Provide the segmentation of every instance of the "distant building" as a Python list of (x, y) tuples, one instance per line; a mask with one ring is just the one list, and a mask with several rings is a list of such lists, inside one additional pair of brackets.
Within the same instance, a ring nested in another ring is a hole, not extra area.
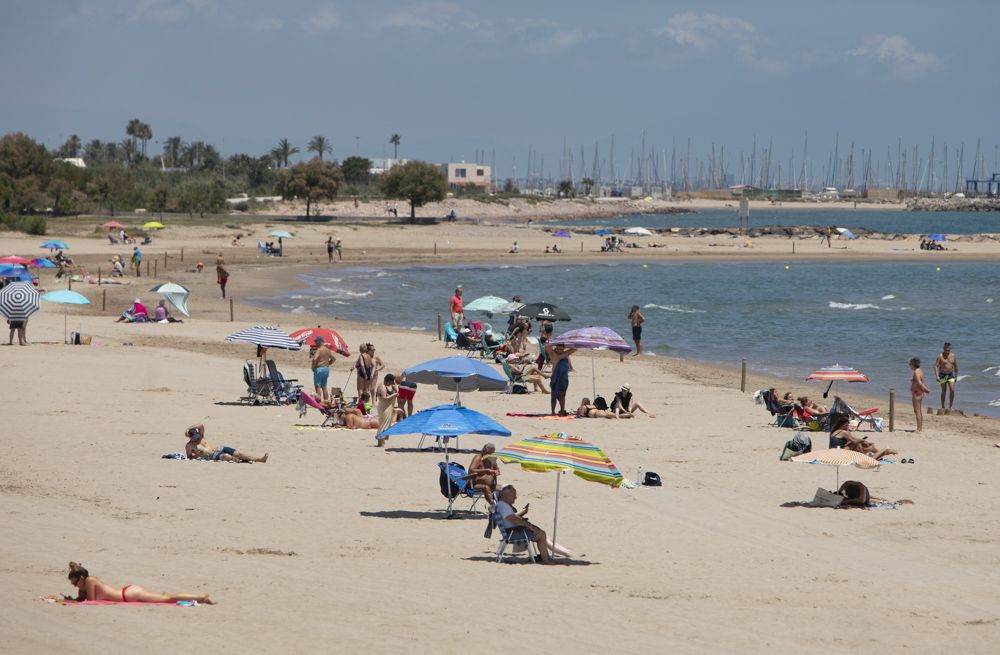
[(370, 174), (375, 175), (380, 175), (385, 173), (392, 169), (395, 166), (404, 164), (408, 162), (408, 159), (380, 158), (371, 160), (371, 166), (369, 170)]
[(492, 185), (491, 171), (491, 167), (486, 165), (476, 164), (468, 164), (464, 162), (443, 164), (441, 167), (446, 176), (447, 184), (450, 186), (462, 187), (472, 184), (478, 187), (488, 187)]
[(83, 158), (57, 158), (57, 160), (80, 168), (86, 168), (86, 164)]

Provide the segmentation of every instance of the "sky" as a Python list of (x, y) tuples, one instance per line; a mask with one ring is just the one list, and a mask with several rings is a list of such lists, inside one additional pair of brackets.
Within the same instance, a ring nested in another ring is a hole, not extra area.
[(498, 178), (523, 173), (530, 148), (544, 156), (548, 173), (558, 167), (566, 142), (578, 164), (581, 145), (588, 163), (597, 144), (600, 159), (607, 161), (613, 136), (618, 167), (642, 147), (668, 153), (674, 140), (704, 158), (713, 142), (732, 157), (773, 140), (776, 157), (799, 160), (807, 131), (810, 157), (825, 163), (837, 135), (843, 149), (853, 142), (882, 156), (900, 140), (926, 157), (933, 136), (938, 147), (965, 143), (967, 163), (979, 137), (991, 163), (998, 135), (1000, 88), (995, 79), (1000, 53), (999, 2), (851, 1), (726, 2), (507, 0), (503, 2), (260, 0), (3, 0), (0, 42), (0, 133), (23, 131), (54, 148), (74, 132), (84, 139), (121, 140), (128, 120), (136, 117), (152, 126), (155, 141), (174, 135), (215, 144), (224, 153), (264, 154), (283, 137), (302, 148), (314, 134), (331, 139), (335, 158), (392, 156), (389, 135), (401, 135), (400, 157), (441, 161), (496, 160)]

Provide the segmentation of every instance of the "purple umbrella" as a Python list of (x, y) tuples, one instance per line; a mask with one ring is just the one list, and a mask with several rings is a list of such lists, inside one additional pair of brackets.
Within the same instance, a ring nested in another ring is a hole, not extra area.
[[(548, 344), (555, 345), (562, 345), (578, 349), (601, 350), (610, 350), (621, 353), (628, 353), (633, 348), (618, 334), (609, 328), (603, 327), (586, 327), (568, 331), (551, 340)], [(596, 376), (594, 358), (592, 353), (592, 381), (593, 393), (596, 398)]]
[(571, 234), (564, 230), (561, 230), (554, 233), (553, 232), (553, 236), (558, 237), (571, 238)]

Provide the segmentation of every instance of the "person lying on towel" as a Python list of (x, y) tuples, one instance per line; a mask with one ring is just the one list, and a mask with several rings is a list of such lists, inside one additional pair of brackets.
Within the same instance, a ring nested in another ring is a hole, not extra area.
[(197, 424), (188, 428), (185, 432), (188, 441), (185, 447), (185, 454), (190, 459), (197, 459), (221, 461), (255, 462), (266, 463), (268, 456), (266, 452), (261, 458), (241, 452), (229, 446), (225, 446), (217, 448), (208, 443), (205, 439), (205, 428), (203, 424)]

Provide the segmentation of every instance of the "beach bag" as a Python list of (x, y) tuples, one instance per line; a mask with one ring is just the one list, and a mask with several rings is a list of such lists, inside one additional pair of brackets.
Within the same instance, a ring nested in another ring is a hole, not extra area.
[(608, 410), (608, 404), (605, 398), (601, 396), (596, 396), (593, 402), (593, 404), (597, 409), (602, 410)]
[(514, 383), (511, 387), (511, 394), (528, 394), (528, 389), (526, 385), (519, 383)]
[(662, 486), (662, 481), (660, 475), (651, 471), (645, 472), (644, 478), (642, 484), (645, 486), (653, 486), (657, 487)]
[(818, 488), (815, 496), (811, 504), (816, 507), (828, 507), (835, 508), (840, 506), (844, 501), (844, 497), (837, 493), (831, 492), (821, 488)]
[(797, 455), (811, 452), (812, 446), (810, 437), (804, 433), (796, 432), (792, 439), (786, 442), (780, 458), (781, 461), (787, 461)]
[(795, 427), (795, 419), (791, 412), (785, 414), (779, 414), (776, 418), (776, 427), (783, 428), (791, 428)]

